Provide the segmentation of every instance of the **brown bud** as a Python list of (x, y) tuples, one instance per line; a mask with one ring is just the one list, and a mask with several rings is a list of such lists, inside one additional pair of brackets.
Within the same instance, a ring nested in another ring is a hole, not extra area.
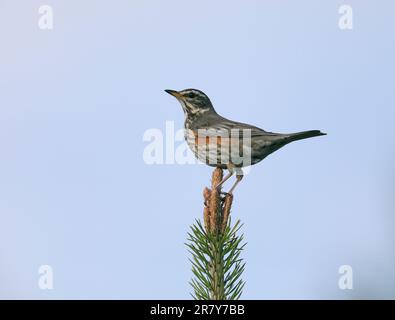
[(213, 171), (212, 178), (212, 189), (214, 190), (218, 184), (222, 181), (223, 177), (223, 170), (221, 168), (217, 168)]
[(210, 211), (208, 207), (205, 207), (204, 210), (204, 223), (205, 229), (207, 233), (210, 233), (211, 229), (210, 231)]
[(211, 190), (210, 189), (206, 187), (203, 191), (204, 202), (205, 206), (207, 206), (209, 202), (211, 194)]
[(233, 200), (233, 195), (231, 194), (227, 194), (224, 200), (223, 213), (221, 228), (221, 230), (222, 234), (225, 230), (228, 223), (229, 215), (230, 217), (230, 212)]

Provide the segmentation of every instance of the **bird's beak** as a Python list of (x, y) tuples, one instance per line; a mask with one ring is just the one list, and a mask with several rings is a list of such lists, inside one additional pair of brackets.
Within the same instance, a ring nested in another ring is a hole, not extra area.
[(181, 99), (182, 97), (182, 96), (178, 91), (166, 89), (165, 92), (166, 92), (171, 95), (177, 98), (177, 99)]

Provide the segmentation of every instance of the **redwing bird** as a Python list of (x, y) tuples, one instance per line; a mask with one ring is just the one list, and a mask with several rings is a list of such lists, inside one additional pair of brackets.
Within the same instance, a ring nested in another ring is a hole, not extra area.
[[(229, 191), (230, 195), (243, 177), (242, 167), (258, 163), (270, 154), (291, 142), (312, 137), (326, 135), (318, 130), (313, 130), (287, 134), (268, 132), (255, 126), (229, 120), (219, 115), (215, 110), (209, 98), (202, 91), (195, 89), (186, 89), (181, 91), (169, 90), (165, 91), (175, 97), (181, 103), (185, 116), (185, 138), (189, 146), (197, 158), (202, 161), (211, 166), (227, 169), (229, 172), (217, 186), (218, 188), (236, 172), (236, 181)], [(237, 131), (237, 135), (232, 133)]]

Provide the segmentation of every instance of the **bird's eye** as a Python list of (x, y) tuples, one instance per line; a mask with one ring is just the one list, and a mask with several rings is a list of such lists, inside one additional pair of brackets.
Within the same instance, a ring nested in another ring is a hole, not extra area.
[(187, 95), (189, 99), (190, 98), (195, 98), (195, 93), (192, 92)]

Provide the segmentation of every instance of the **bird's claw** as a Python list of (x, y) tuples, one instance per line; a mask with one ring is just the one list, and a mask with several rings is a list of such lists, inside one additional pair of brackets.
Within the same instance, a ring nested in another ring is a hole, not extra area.
[(231, 193), (226, 192), (222, 191), (220, 193), (221, 197), (221, 201), (225, 201), (226, 197), (231, 196)]

